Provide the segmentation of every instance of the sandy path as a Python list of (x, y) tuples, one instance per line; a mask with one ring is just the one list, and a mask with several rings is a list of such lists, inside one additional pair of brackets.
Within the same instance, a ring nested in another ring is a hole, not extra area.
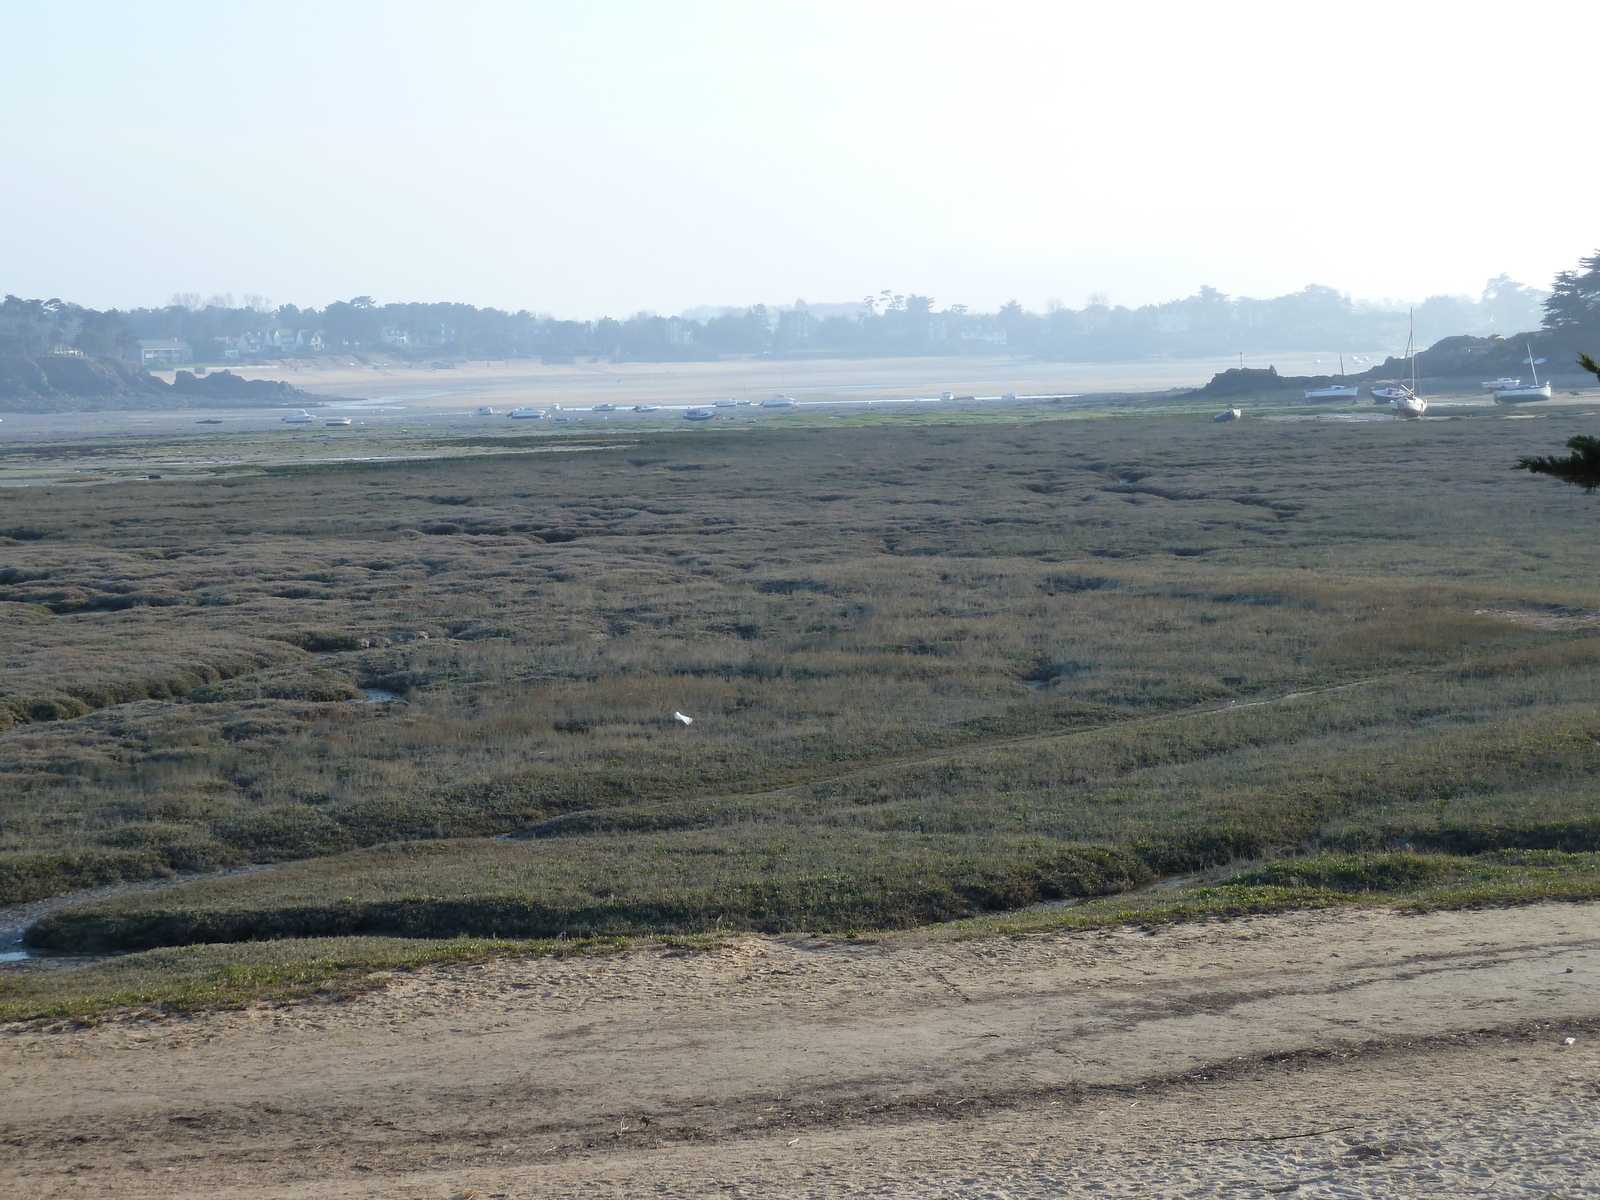
[[(1085, 1188), (1102, 1195), (1203, 1195), (1298, 1186), (1297, 1194), (1464, 1194), (1477, 1161), (1504, 1161), (1493, 1194), (1600, 1192), (1600, 1036), (1600, 906), (1544, 905), (1409, 917), (1385, 911), (1307, 913), (1204, 926), (954, 943), (898, 938), (871, 946), (745, 938), (703, 955), (641, 954), (613, 960), (514, 962), (418, 973), (365, 1000), (56, 1034), (17, 1031), (0, 1040), (0, 1180), (15, 1197), (576, 1195), (1047, 1195)], [(1375, 1191), (1349, 1191), (1349, 1171), (1390, 1181)], [(1514, 1027), (1520, 1034), (1457, 1036)]]

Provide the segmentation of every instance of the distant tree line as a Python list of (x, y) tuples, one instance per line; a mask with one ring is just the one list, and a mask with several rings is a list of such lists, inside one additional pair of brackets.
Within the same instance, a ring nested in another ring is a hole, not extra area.
[[(882, 291), (855, 304), (728, 309), (704, 320), (639, 313), (625, 319), (561, 320), (548, 314), (447, 303), (379, 303), (366, 295), (316, 308), (269, 304), (263, 297), (175, 295), (166, 306), (99, 312), (57, 299), (43, 301), (7, 296), (0, 306), (0, 354), (27, 355), (75, 351), (98, 356), (127, 355), (140, 339), (180, 339), (191, 345), (196, 361), (261, 360), (330, 351), (415, 361), (444, 357), (671, 361), (751, 354), (841, 356), (1007, 353), (1085, 361), (1293, 350), (1389, 351), (1405, 341), (1407, 313), (1396, 305), (1360, 303), (1330, 287), (1312, 285), (1269, 300), (1229, 296), (1209, 286), (1184, 299), (1129, 308), (1096, 294), (1079, 310), (1053, 303), (1040, 314), (1013, 301), (988, 314), (958, 304), (940, 308), (930, 296)], [(1547, 326), (1600, 325), (1600, 258), (1600, 252), (1558, 277), (1554, 293), (1543, 293), (1502, 276), (1487, 282), (1479, 298), (1434, 296), (1417, 307), (1418, 335), (1423, 344), (1455, 334), (1516, 333), (1543, 321)]]

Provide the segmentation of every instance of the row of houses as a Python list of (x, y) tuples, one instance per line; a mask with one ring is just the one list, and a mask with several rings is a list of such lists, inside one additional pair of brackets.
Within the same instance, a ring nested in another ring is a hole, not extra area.
[[(327, 347), (319, 330), (289, 330), (285, 329), (214, 339), (220, 359), (227, 360), (254, 357), (273, 352), (285, 353), (295, 351), (321, 354)], [(127, 357), (143, 366), (172, 366), (195, 361), (194, 347), (188, 341), (181, 339), (140, 339), (130, 350)]]

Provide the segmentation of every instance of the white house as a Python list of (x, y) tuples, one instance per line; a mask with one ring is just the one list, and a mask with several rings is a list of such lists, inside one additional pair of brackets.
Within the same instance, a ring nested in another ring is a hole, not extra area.
[(137, 345), (137, 361), (142, 365), (160, 364), (169, 365), (194, 361), (191, 345), (184, 340), (170, 339), (140, 339)]

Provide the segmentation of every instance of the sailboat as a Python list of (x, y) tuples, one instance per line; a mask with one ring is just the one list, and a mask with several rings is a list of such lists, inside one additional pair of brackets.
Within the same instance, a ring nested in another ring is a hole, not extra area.
[[(1307, 400), (1353, 399), (1359, 396), (1359, 387), (1340, 384), (1335, 384), (1329, 386), (1313, 389), (1307, 389), (1304, 394)], [(1344, 365), (1341, 352), (1339, 359), (1340, 366), (1339, 377), (1343, 378), (1345, 374)]]
[(1403, 393), (1390, 399), (1390, 409), (1393, 414), (1402, 418), (1420, 418), (1427, 410), (1427, 401), (1416, 394), (1416, 350), (1414, 336), (1414, 311), (1412, 309), (1406, 355), (1411, 365), (1411, 383), (1409, 388), (1402, 387), (1397, 390)]
[(1537, 376), (1537, 363), (1531, 351), (1531, 344), (1525, 343), (1528, 353), (1527, 362), (1530, 367), (1533, 378), (1533, 384), (1522, 384), (1518, 381), (1510, 386), (1504, 386), (1494, 392), (1495, 403), (1514, 403), (1552, 398), (1552, 386), (1548, 381), (1540, 385)]

